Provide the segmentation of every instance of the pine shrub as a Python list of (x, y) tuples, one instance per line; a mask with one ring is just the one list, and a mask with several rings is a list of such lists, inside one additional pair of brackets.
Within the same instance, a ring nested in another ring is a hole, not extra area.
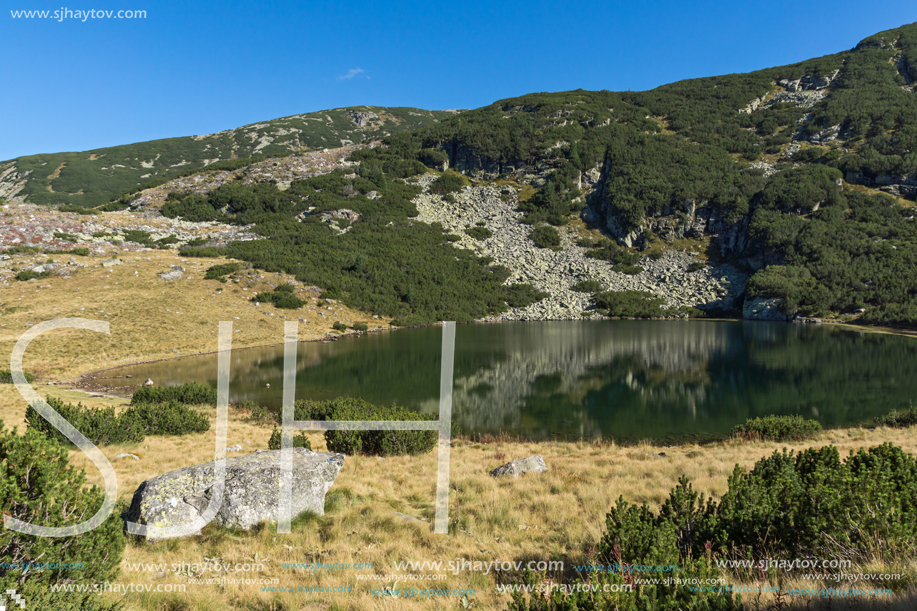
[(133, 393), (131, 404), (150, 403), (163, 403), (175, 401), (191, 405), (204, 404), (216, 405), (217, 395), (216, 389), (209, 386), (192, 382), (174, 386), (143, 386)]
[(809, 439), (822, 428), (818, 421), (804, 418), (798, 415), (791, 416), (775, 415), (771, 415), (760, 418), (748, 419), (745, 424), (734, 426), (731, 435), (756, 440), (785, 441)]
[[(138, 443), (144, 439), (143, 425), (134, 418), (126, 415), (127, 411), (117, 416), (113, 406), (98, 408), (84, 407), (80, 402), (75, 406), (60, 399), (47, 396), (47, 403), (67, 421), (97, 446), (126, 443)], [(68, 444), (72, 443), (56, 428), (30, 405), (27, 405), (25, 418), (28, 429), (39, 432), (59, 444)]]
[(146, 435), (180, 435), (205, 432), (210, 428), (209, 418), (181, 402), (174, 400), (163, 403), (142, 403), (134, 404), (122, 414), (122, 419), (132, 419)]
[[(6, 431), (0, 421), (0, 506), (5, 514), (25, 522), (41, 526), (58, 527), (81, 523), (93, 516), (103, 503), (105, 493), (97, 486), (87, 486), (85, 473), (69, 464), (67, 448), (32, 429), (20, 436), (16, 431)], [(48, 585), (64, 583), (96, 583), (115, 579), (126, 542), (117, 506), (110, 516), (98, 527), (84, 534), (68, 537), (45, 537), (25, 534), (6, 529), (0, 530), (0, 562), (18, 565), (31, 563), (46, 564), (45, 570), (4, 569), (0, 574), (0, 590), (15, 589), (24, 596), (48, 590)], [(55, 599), (44, 609), (103, 609), (111, 607), (63, 606), (72, 603), (68, 595), (60, 594), (60, 605)], [(29, 608), (42, 608), (29, 599)]]
[[(269, 439), (268, 446), (270, 450), (277, 450), (281, 449), (282, 434), (280, 429), (275, 426)], [(304, 448), (312, 451), (311, 443), (306, 436), (304, 432), (301, 432), (293, 436), (293, 448)]]

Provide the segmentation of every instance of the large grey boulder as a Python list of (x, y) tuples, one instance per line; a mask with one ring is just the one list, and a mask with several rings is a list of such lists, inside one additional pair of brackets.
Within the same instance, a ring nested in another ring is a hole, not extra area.
[[(263, 521), (277, 521), (281, 483), (280, 460), (281, 450), (274, 450), (226, 459), (226, 476), (223, 502), (212, 523), (222, 526), (249, 529)], [(205, 511), (213, 494), (215, 462), (209, 462), (172, 471), (143, 482), (134, 494), (126, 519), (139, 524), (166, 527), (188, 523), (197, 518)], [(313, 452), (303, 448), (294, 448), (293, 452), (292, 473), (292, 518), (308, 510), (323, 516), (325, 494), (332, 485), (344, 462), (343, 454)]]
[(547, 471), (546, 465), (542, 457), (538, 456), (532, 456), (527, 458), (512, 461), (490, 472), (490, 475), (494, 477), (507, 476), (517, 476), (524, 473), (541, 472)]

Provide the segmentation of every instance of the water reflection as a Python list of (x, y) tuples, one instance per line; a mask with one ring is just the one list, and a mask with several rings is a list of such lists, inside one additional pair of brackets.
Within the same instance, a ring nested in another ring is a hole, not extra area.
[[(856, 423), (917, 400), (917, 380), (909, 373), (917, 355), (917, 341), (910, 338), (857, 332), (834, 327), (744, 322), (645, 321), (569, 321), (458, 326), (457, 330), (453, 416), (465, 432), (508, 432), (537, 439), (553, 436), (593, 437), (598, 435), (620, 439), (698, 437), (724, 433), (747, 418), (769, 414), (801, 414), (829, 425)], [(438, 412), (441, 328), (425, 328), (345, 338), (333, 343), (303, 342), (298, 351), (296, 398), (326, 399), (343, 395), (362, 397), (375, 403), (407, 405), (426, 413)], [(279, 408), (282, 395), (283, 345), (233, 351), (230, 401), (250, 400)], [(109, 375), (151, 378), (162, 385), (193, 381), (216, 385), (216, 355), (204, 355), (123, 368)]]

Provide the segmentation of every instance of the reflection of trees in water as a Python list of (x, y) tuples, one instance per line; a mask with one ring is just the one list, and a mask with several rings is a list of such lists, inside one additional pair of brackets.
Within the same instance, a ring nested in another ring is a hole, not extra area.
[[(906, 405), (917, 398), (911, 367), (917, 360), (917, 340), (807, 325), (665, 321), (577, 321), (458, 326), (453, 397), (453, 416), (465, 431), (495, 432), (502, 430), (537, 438), (554, 435), (638, 438), (725, 432), (746, 418), (775, 413), (817, 417), (825, 424), (851, 423)], [(441, 328), (428, 328), (343, 339), (335, 343), (300, 343), (297, 364), (297, 398), (359, 396), (376, 403), (410, 405), (426, 413), (439, 413)], [(233, 352), (230, 397), (280, 407), (282, 393), (283, 344)], [(159, 383), (194, 381), (216, 384), (216, 354), (133, 367), (136, 378), (151, 377)]]

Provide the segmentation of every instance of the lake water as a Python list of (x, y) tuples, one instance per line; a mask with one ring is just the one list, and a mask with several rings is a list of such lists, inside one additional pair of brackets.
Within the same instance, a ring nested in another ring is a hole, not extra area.
[[(735, 424), (766, 414), (799, 414), (828, 426), (860, 423), (917, 402), (917, 339), (817, 325), (753, 322), (599, 320), (458, 325), (456, 329), (453, 417), (465, 433), (507, 433), (539, 440), (552, 437), (677, 440), (703, 439), (728, 433)], [(373, 403), (406, 405), (424, 413), (438, 413), (442, 328), (430, 327), (345, 337), (332, 343), (304, 342), (298, 345), (296, 398), (323, 399), (345, 396), (361, 397)], [(233, 350), (229, 401), (250, 400), (279, 409), (282, 397), (283, 344), (280, 336), (276, 346)], [(124, 374), (166, 385), (193, 381), (216, 386), (217, 355), (211, 354), (125, 367), (107, 372), (99, 383), (125, 384)]]

